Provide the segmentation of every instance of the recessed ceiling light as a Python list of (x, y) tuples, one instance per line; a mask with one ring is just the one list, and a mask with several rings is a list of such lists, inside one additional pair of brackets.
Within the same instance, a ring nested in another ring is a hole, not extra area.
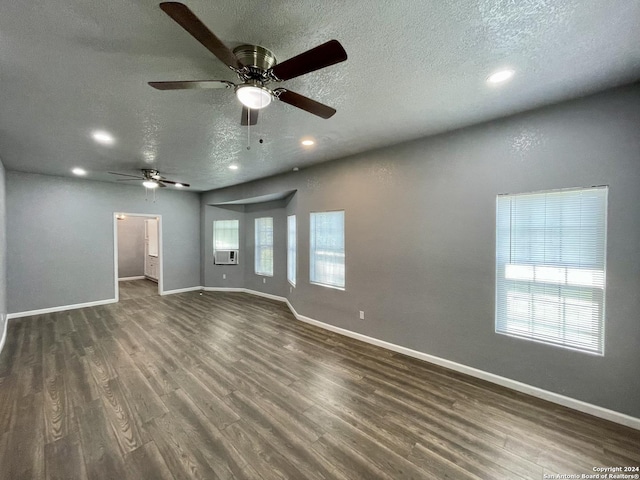
[(146, 180), (148, 181), (143, 181), (142, 184), (145, 188), (149, 188), (151, 189), (156, 188), (160, 185), (156, 182)]
[(115, 141), (114, 137), (109, 133), (105, 131), (99, 130), (95, 130), (92, 134), (93, 139), (97, 142), (104, 145), (112, 145)]
[(83, 176), (87, 174), (87, 171), (81, 168), (77, 167), (72, 169), (72, 173), (79, 176)]
[(301, 144), (305, 146), (311, 146), (315, 144), (315, 142), (313, 140), (309, 139), (304, 139), (306, 140), (302, 140)]
[(487, 82), (491, 84), (495, 84), (502, 83), (512, 78), (514, 74), (514, 70), (509, 69), (505, 69), (496, 72), (492, 74), (487, 78)]
[(231, 165), (230, 164), (229, 169), (233, 170), (237, 170), (240, 168), (236, 165)]

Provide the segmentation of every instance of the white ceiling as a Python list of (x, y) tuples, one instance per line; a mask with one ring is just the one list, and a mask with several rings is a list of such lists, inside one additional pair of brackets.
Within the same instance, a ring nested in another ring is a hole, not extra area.
[[(640, 2), (636, 0), (405, 0), (299, 1), (183, 0), (196, 15), (231, 48), (241, 43), (256, 43), (272, 50), (280, 62), (335, 37), (341, 42), (350, 57), (346, 62), (285, 82), (283, 86), (336, 108), (338, 113), (327, 121), (277, 101), (261, 112), (258, 126), (251, 128), (251, 149), (247, 151), (247, 129), (240, 126), (240, 105), (231, 90), (156, 91), (147, 85), (148, 81), (218, 79), (236, 80), (234, 74), (149, 0), (0, 0), (0, 158), (8, 169), (67, 176), (75, 165), (89, 169), (88, 179), (115, 180), (106, 171), (136, 172), (138, 168), (157, 168), (169, 178), (190, 183), (195, 191), (235, 184), (346, 155), (487, 120), (640, 79)], [(517, 72), (508, 84), (490, 87), (484, 82), (489, 74), (505, 66)], [(116, 137), (112, 147), (98, 145), (90, 138), (93, 129), (105, 129)], [(300, 146), (301, 137), (313, 137), (318, 143), (312, 149)], [(227, 168), (232, 162), (240, 166), (235, 172)]]

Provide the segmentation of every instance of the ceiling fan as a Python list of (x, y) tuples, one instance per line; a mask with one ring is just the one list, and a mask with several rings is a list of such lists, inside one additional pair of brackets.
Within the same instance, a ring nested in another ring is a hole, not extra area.
[(159, 171), (154, 169), (141, 169), (142, 176), (133, 175), (115, 172), (108, 172), (109, 174), (127, 177), (132, 177), (125, 179), (119, 179), (116, 181), (136, 181), (143, 180), (141, 184), (147, 188), (167, 187), (167, 184), (172, 185), (178, 188), (190, 187), (190, 184), (179, 182), (171, 181), (160, 175)]
[(242, 125), (256, 125), (258, 116), (258, 110), (269, 105), (274, 98), (318, 116), (327, 120), (336, 113), (336, 109), (284, 88), (271, 89), (266, 84), (291, 79), (335, 64), (347, 60), (347, 55), (341, 44), (336, 40), (332, 40), (280, 63), (276, 61), (274, 54), (266, 48), (256, 45), (241, 45), (231, 50), (199, 20), (187, 6), (178, 2), (162, 2), (160, 8), (226, 65), (235, 72), (240, 80), (238, 84), (223, 80), (148, 82), (151, 87), (161, 90), (233, 88), (238, 99), (243, 105), (241, 120)]

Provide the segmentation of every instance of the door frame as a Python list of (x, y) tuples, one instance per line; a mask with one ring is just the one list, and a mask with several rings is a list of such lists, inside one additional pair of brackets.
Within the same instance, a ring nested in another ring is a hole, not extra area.
[(119, 290), (118, 267), (118, 216), (121, 215), (133, 217), (141, 217), (157, 219), (158, 223), (158, 294), (162, 296), (164, 291), (163, 284), (163, 259), (164, 255), (163, 248), (162, 223), (162, 216), (159, 214), (148, 214), (119, 212), (113, 212), (113, 219), (114, 243), (114, 280), (115, 301), (119, 302)]

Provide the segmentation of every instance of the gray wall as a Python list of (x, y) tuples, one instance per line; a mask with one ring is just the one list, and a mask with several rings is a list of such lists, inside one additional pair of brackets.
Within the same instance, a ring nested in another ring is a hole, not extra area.
[(5, 326), (7, 310), (7, 298), (6, 294), (7, 286), (7, 273), (6, 269), (7, 259), (6, 236), (6, 203), (5, 170), (2, 162), (0, 159), (0, 341), (1, 341)]
[[(638, 84), (584, 99), (442, 135), (393, 146), (292, 173), (202, 194), (202, 205), (255, 197), (295, 189), (299, 190), (285, 210), (298, 216), (298, 283), (292, 293), (284, 292), (298, 312), (317, 320), (440, 357), (640, 418), (640, 355), (640, 214), (640, 88)], [(499, 194), (604, 184), (610, 185), (607, 258), (606, 355), (601, 357), (494, 334), (495, 236), (495, 198)], [(309, 284), (309, 212), (344, 208), (346, 217), (346, 291), (331, 289)], [(358, 320), (358, 310), (365, 310), (366, 320)], [(245, 284), (254, 288), (246, 274)]]
[(145, 223), (146, 217), (131, 216), (127, 216), (123, 219), (117, 221), (118, 235), (118, 274), (119, 278), (135, 277), (144, 275), (145, 249)]
[(114, 235), (113, 212), (156, 214), (162, 215), (164, 291), (200, 285), (200, 235), (199, 194), (162, 189), (155, 202), (145, 200), (145, 191), (142, 187), (14, 172), (7, 172), (7, 239), (9, 255), (8, 262), (8, 311), (12, 313), (109, 299), (114, 298)]

